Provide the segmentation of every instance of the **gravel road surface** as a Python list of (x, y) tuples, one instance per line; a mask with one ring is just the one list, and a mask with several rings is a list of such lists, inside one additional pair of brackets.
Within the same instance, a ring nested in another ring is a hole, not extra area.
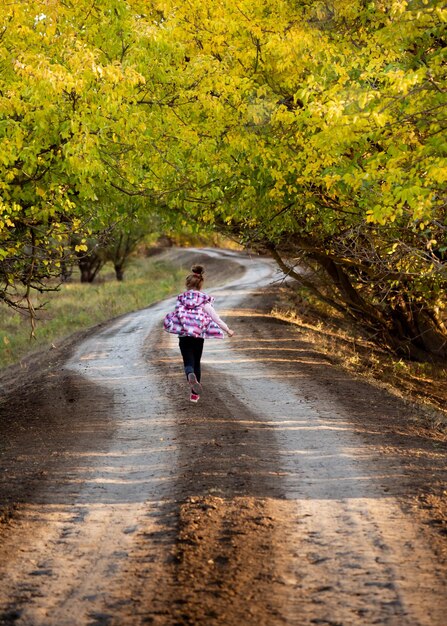
[(203, 395), (197, 406), (189, 402), (176, 339), (162, 331), (162, 316), (174, 306), (174, 299), (119, 318), (88, 334), (57, 366), (41, 372), (31, 389), (24, 387), (21, 399), (4, 405), (1, 418), (11, 424), (3, 439), (0, 494), (11, 504), (0, 525), (0, 624), (21, 626), (254, 625), (342, 625), (445, 626), (447, 618), (446, 569), (446, 535), (424, 520), (419, 502), (428, 501), (427, 484), (446, 489), (446, 444), (423, 431), (404, 427), (407, 408), (401, 401), (334, 368), (329, 359), (315, 350), (300, 331), (269, 316), (269, 297), (264, 288), (279, 277), (270, 261), (211, 250), (199, 253), (212, 263), (242, 265), (244, 275), (212, 290), (219, 313), (237, 332), (233, 339), (206, 341), (203, 362)]

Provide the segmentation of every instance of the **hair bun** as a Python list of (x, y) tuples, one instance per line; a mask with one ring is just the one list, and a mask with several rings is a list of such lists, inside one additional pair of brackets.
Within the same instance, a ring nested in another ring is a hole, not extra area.
[(200, 265), (193, 265), (191, 269), (192, 273), (202, 276), (204, 272), (204, 267)]

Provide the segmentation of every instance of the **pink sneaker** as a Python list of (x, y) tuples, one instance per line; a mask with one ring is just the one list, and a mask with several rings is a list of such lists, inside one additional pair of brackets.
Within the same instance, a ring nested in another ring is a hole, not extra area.
[(201, 385), (198, 381), (195, 374), (193, 373), (189, 373), (187, 378), (191, 389), (191, 393), (198, 396), (201, 392), (202, 391), (202, 387)]
[(196, 403), (197, 403), (200, 397), (199, 394), (194, 394), (196, 393), (191, 392), (190, 397), (190, 401)]

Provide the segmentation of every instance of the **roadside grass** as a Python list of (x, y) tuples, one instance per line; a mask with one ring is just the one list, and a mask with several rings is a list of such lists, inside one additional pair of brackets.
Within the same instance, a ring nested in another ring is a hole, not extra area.
[(37, 311), (36, 339), (30, 339), (31, 330), (29, 321), (26, 316), (3, 306), (0, 310), (0, 368), (16, 363), (33, 352), (47, 348), (75, 332), (86, 329), (97, 324), (125, 313), (146, 307), (159, 300), (174, 294), (181, 290), (184, 279), (184, 270), (174, 265), (153, 257), (137, 257), (132, 259), (122, 282), (116, 282), (112, 266), (104, 268), (97, 283), (80, 284), (77, 274), (73, 273), (73, 280), (60, 286), (57, 292), (48, 292), (36, 295), (33, 302), (35, 307), (45, 303), (45, 308)]
[(372, 383), (383, 387), (414, 405), (418, 405), (432, 426), (447, 430), (447, 367), (435, 364), (414, 362), (397, 357), (382, 349), (369, 340), (357, 329), (348, 324), (343, 318), (302, 290), (285, 287), (280, 288), (277, 303), (272, 312), (273, 316), (298, 326), (310, 340), (335, 363), (353, 374), (367, 379)]

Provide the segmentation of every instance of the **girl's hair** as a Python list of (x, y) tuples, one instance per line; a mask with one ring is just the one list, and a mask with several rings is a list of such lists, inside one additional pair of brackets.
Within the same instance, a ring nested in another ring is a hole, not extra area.
[(200, 291), (204, 281), (204, 267), (200, 265), (193, 265), (191, 269), (191, 273), (186, 277), (186, 285), (187, 289), (198, 290)]

